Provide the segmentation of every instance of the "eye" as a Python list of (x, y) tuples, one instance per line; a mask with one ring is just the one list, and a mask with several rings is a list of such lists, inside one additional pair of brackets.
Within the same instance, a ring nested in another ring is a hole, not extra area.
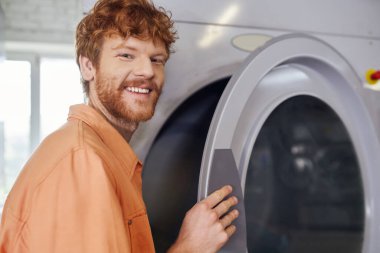
[(134, 57), (132, 54), (124, 53), (122, 54), (119, 55), (119, 56), (125, 59), (131, 60), (135, 58)]
[(166, 62), (165, 59), (164, 59), (160, 57), (153, 57), (155, 58), (151, 58), (151, 62), (156, 64), (160, 64), (165, 65)]

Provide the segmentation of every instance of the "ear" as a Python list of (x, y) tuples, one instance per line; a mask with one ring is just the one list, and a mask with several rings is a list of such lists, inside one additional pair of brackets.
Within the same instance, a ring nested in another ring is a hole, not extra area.
[(80, 55), (79, 58), (80, 69), (82, 77), (85, 81), (90, 81), (94, 80), (95, 74), (96, 74), (96, 70), (94, 66), (91, 61), (87, 57)]

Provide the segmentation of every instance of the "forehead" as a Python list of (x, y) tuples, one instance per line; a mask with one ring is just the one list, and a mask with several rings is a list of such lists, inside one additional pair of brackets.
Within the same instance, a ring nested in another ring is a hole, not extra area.
[(104, 38), (103, 45), (103, 50), (112, 50), (110, 51), (125, 49), (129, 49), (141, 52), (156, 54), (160, 54), (167, 55), (166, 49), (164, 43), (161, 41), (154, 41), (151, 39), (141, 39), (131, 36), (124, 38), (118, 35), (111, 35), (113, 36), (108, 36)]

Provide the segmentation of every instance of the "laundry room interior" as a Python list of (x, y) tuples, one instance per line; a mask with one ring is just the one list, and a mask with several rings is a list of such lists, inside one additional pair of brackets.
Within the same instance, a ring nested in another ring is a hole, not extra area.
[[(156, 253), (167, 252), (176, 241), (187, 211), (225, 185), (231, 185), (239, 203), (235, 206), (240, 214), (232, 223), (237, 230), (218, 252), (247, 253), (380, 253), (380, 116), (380, 0), (322, 0), (318, 1), (242, 0), (237, 1), (221, 0), (190, 1), (180, 0), (150, 0), (157, 7), (162, 7), (173, 21), (177, 37), (165, 66), (164, 84), (152, 118), (141, 122), (128, 142), (142, 165), (142, 194)], [(8, 195), (26, 163), (48, 136), (67, 122), (70, 105), (90, 103), (82, 85), (85, 76), (79, 67), (76, 52), (76, 33), (78, 23), (92, 12), (97, 0), (0, 0), (0, 216), (3, 211)]]

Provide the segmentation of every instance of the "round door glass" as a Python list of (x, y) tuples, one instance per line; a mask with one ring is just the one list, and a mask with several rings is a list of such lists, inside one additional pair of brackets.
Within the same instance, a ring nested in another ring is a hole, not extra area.
[(278, 106), (268, 118), (262, 128), (255, 143), (250, 159), (245, 185), (245, 200), (247, 228), (247, 242), (248, 252), (263, 253), (291, 252), (296, 253), (306, 252), (311, 253), (334, 253), (338, 252), (353, 253), (362, 251), (364, 224), (364, 196), (359, 165), (351, 140), (343, 124), (335, 112), (327, 105), (319, 99), (309, 96), (298, 96), (287, 100)]

